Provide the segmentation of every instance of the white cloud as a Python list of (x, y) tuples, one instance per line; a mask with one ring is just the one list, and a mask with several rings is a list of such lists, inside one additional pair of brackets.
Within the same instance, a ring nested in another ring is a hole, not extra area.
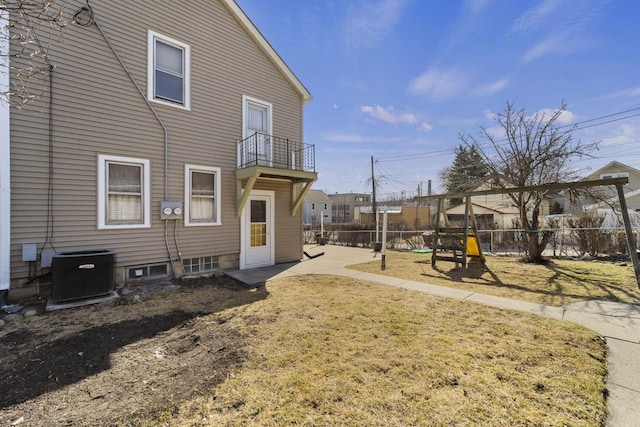
[(501, 126), (497, 126), (485, 127), (484, 129), (489, 135), (498, 140), (504, 138), (506, 138), (506, 134), (505, 129)]
[[(544, 108), (546, 109), (541, 109), (525, 118), (532, 119), (536, 118), (544, 122), (549, 120), (560, 110), (556, 109)], [(556, 125), (565, 125), (573, 122), (577, 120), (577, 115), (570, 111), (564, 110), (558, 117), (556, 120)], [(491, 135), (495, 137), (505, 137), (503, 126), (492, 127), (486, 128)], [(487, 109), (483, 111), (485, 118), (490, 120), (495, 121), (499, 118), (500, 114)]]
[(517, 32), (521, 32), (528, 31), (542, 25), (546, 24), (550, 14), (554, 12), (562, 4), (563, 0), (545, 0), (535, 7), (526, 11), (521, 17), (516, 20), (512, 26), (512, 31)]
[(408, 88), (411, 93), (415, 95), (422, 95), (435, 100), (444, 100), (452, 98), (461, 93), (467, 86), (469, 77), (464, 73), (455, 68), (447, 70), (440, 70), (434, 67), (430, 67), (423, 73), (411, 81)]
[[(393, 124), (416, 125), (419, 121), (418, 117), (414, 114), (410, 113), (395, 113), (394, 107), (390, 106), (386, 108), (377, 105), (375, 106), (361, 106), (360, 108), (362, 112), (377, 120), (383, 121), (387, 123)], [(417, 129), (421, 132), (428, 132), (432, 130), (432, 125), (426, 122), (421, 122)]]
[(620, 145), (629, 144), (640, 139), (640, 127), (635, 126), (628, 124), (622, 124), (616, 128), (612, 137), (605, 138), (600, 141), (600, 146), (613, 146)]
[(422, 122), (418, 128), (418, 131), (425, 133), (426, 133), (430, 132), (433, 128), (433, 126), (426, 122)]
[(631, 97), (633, 97), (640, 96), (640, 86), (636, 86), (638, 87), (631, 87), (618, 91), (611, 93), (606, 97), (608, 98)]
[(484, 115), (487, 119), (494, 120), (498, 118), (498, 114), (493, 112), (492, 111), (487, 109), (483, 111)]
[(488, 96), (493, 95), (499, 92), (506, 87), (509, 83), (509, 79), (504, 78), (495, 82), (479, 87), (474, 90), (474, 95), (479, 96)]
[(365, 139), (362, 135), (350, 133), (346, 133), (337, 131), (333, 132), (328, 132), (322, 135), (322, 139), (329, 142), (352, 143), (360, 143), (365, 141)]
[(529, 62), (549, 54), (558, 53), (569, 53), (571, 50), (569, 46), (570, 44), (564, 34), (556, 34), (546, 38), (538, 43), (524, 54), (523, 59), (525, 62)]
[(397, 114), (392, 106), (385, 108), (378, 106), (362, 106), (361, 111), (376, 119), (381, 120), (385, 122), (395, 124), (395, 123), (406, 124), (414, 124), (418, 121), (415, 115), (408, 113), (401, 114)]
[(599, 42), (596, 32), (591, 28), (593, 23), (602, 17), (601, 9), (605, 3), (593, 0), (586, 0), (578, 2), (567, 0), (544, 0), (534, 7), (528, 10), (515, 21), (510, 28), (513, 35), (523, 36), (528, 40), (536, 40), (533, 46), (528, 49), (523, 56), (523, 62), (529, 62), (550, 54), (571, 54), (584, 51), (596, 46)]
[(389, 34), (400, 21), (400, 17), (409, 0), (379, 0), (375, 2), (369, 1), (361, 1), (354, 7), (347, 10), (345, 23), (347, 36), (346, 44), (349, 50), (353, 48), (364, 47), (371, 47), (375, 45)]
[(481, 12), (490, 4), (492, 0), (466, 0), (464, 5), (464, 9), (469, 10), (471, 13), (476, 14)]
[[(345, 132), (337, 130), (338, 131), (332, 131), (326, 132), (321, 135), (321, 139), (326, 142), (333, 142), (347, 144), (374, 143), (389, 144), (393, 145), (404, 141), (403, 136), (393, 136), (389, 137), (377, 135), (375, 136), (371, 136), (355, 133)], [(341, 146), (338, 150), (343, 150)], [(370, 150), (370, 147), (365, 149)]]
[[(558, 117), (556, 120), (556, 124), (560, 125), (564, 125), (573, 122), (577, 119), (577, 115), (570, 111), (564, 110)], [(552, 109), (546, 108), (548, 109), (544, 109), (538, 110), (535, 114), (542, 120), (550, 120), (558, 111), (558, 109)]]

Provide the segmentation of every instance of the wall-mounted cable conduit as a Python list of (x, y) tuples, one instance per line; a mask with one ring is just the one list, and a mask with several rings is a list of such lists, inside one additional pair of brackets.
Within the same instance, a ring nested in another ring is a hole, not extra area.
[(92, 23), (96, 25), (102, 36), (118, 60), (121, 66), (141, 96), (159, 124), (162, 128), (164, 135), (164, 200), (167, 200), (168, 196), (168, 131), (166, 126), (138, 83), (133, 75), (129, 70), (124, 61), (96, 18), (90, 6), (84, 6), (75, 16), (75, 21), (79, 23), (78, 16), (84, 12), (90, 14), (91, 19), (86, 21), (88, 23), (80, 25), (88, 26)]
[[(87, 1), (87, 6), (81, 8), (74, 16), (74, 21), (82, 26), (89, 26), (94, 23), (97, 28), (119, 62), (121, 66), (133, 84), (163, 130), (164, 136), (164, 187), (163, 192), (165, 201), (168, 197), (168, 131), (166, 126), (138, 83), (135, 78), (126, 65), (124, 61), (96, 18), (92, 9)], [(167, 220), (164, 221), (165, 233), (165, 243), (174, 277), (176, 277), (176, 273), (173, 261), (173, 257), (169, 246), (168, 237)]]

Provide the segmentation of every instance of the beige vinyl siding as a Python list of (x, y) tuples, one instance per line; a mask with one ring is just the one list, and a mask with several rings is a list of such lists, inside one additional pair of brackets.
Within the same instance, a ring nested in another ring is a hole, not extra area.
[[(164, 238), (164, 221), (160, 220), (159, 208), (164, 196), (164, 147), (162, 129), (95, 26), (84, 27), (72, 25), (65, 29), (63, 39), (53, 38), (50, 50), (51, 61), (56, 67), (54, 71), (54, 115), (53, 246), (59, 251), (104, 248), (116, 249), (118, 266), (151, 264), (169, 261)], [(240, 221), (236, 214), (236, 142), (242, 135), (242, 94), (251, 96), (273, 103), (273, 134), (302, 142), (302, 98), (223, 5), (216, 1), (182, 1), (178, 14), (172, 1), (154, 1), (132, 7), (129, 1), (92, 2), (96, 17), (145, 93), (147, 82), (147, 29), (190, 45), (191, 51), (191, 111), (153, 103), (169, 132), (167, 200), (184, 202), (184, 164), (221, 167), (221, 226), (186, 227), (180, 221), (177, 232), (183, 257), (236, 254), (240, 251)], [(38, 243), (39, 250), (44, 243), (47, 219), (48, 139), (47, 96), (28, 111), (11, 110), (12, 220), (12, 279), (27, 277), (27, 264), (20, 261), (22, 243)], [(97, 230), (97, 160), (99, 154), (149, 159), (151, 169), (151, 228), (116, 230)], [(294, 235), (276, 246), (276, 261), (300, 259), (301, 215), (290, 216), (290, 183), (276, 184), (277, 234)], [(177, 251), (173, 243), (173, 223), (169, 223), (170, 245), (175, 258)], [(69, 1), (69, 8), (74, 11), (87, 3), (82, 1)]]

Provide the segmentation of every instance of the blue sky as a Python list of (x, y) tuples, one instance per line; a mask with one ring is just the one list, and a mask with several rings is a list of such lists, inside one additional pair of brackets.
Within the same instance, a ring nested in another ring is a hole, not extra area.
[(432, 180), (435, 193), (439, 190), (438, 172), (450, 164), (461, 133), (478, 135), (478, 126), (495, 127), (492, 117), (510, 101), (531, 113), (558, 108), (563, 100), (568, 107), (559, 124), (579, 124), (574, 138), (587, 142), (600, 141), (595, 159), (577, 161), (572, 165), (586, 175), (614, 159), (640, 169), (640, 31), (640, 2), (636, 0), (553, 0), (531, 1), (493, 0), (432, 1), (415, 0), (235, 0), (314, 96), (304, 110), (305, 142), (316, 145), (316, 167), (320, 178), (313, 187), (328, 192), (370, 192), (371, 156), (375, 158), (375, 172), (380, 181), (379, 194), (415, 194), (419, 184)]

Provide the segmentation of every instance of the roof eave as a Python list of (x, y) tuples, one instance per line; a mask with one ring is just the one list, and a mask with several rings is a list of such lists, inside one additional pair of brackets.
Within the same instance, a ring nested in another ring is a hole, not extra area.
[(220, 0), (236, 18), (249, 34), (257, 43), (275, 65), (301, 96), (305, 104), (313, 99), (311, 94), (275, 50), (255, 25), (234, 0)]

